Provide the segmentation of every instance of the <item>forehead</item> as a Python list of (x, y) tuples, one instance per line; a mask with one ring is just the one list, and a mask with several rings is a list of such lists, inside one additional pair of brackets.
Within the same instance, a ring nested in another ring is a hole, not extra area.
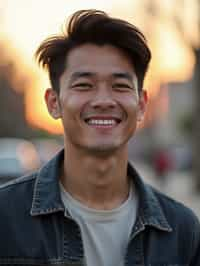
[(130, 58), (121, 50), (111, 45), (98, 46), (94, 44), (85, 44), (71, 50), (68, 55), (66, 61), (66, 67), (65, 72), (68, 72), (68, 74), (73, 74), (74, 71), (84, 71), (88, 72), (92, 71), (93, 72), (107, 75), (116, 72), (128, 72), (131, 74), (135, 74), (133, 64)]

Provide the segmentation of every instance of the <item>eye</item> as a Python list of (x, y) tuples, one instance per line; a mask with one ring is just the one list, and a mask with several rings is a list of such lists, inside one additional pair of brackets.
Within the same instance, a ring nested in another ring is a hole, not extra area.
[(124, 91), (128, 90), (132, 90), (133, 89), (129, 84), (123, 83), (115, 83), (115, 85), (114, 83), (112, 87), (115, 89)]
[(80, 90), (85, 90), (89, 89), (93, 87), (91, 83), (83, 82), (79, 82), (81, 83), (77, 83), (73, 85), (72, 84), (72, 88)]

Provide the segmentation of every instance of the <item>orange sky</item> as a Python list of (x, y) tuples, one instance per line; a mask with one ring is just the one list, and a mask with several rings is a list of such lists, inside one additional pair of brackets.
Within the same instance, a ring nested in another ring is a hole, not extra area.
[[(158, 3), (160, 16), (158, 16), (156, 25), (152, 19), (150, 24), (146, 22), (148, 18), (144, 12), (141, 0), (113, 0), (105, 1), (97, 0), (87, 1), (75, 0), (71, 1), (61, 0), (55, 1), (41, 0), (1, 0), (0, 13), (0, 20), (1, 26), (0, 38), (12, 44), (14, 48), (16, 47), (15, 57), (23, 61), (21, 65), (21, 70), (25, 76), (30, 74), (31, 78), (25, 91), (26, 107), (26, 114), (28, 121), (39, 127), (44, 128), (53, 133), (57, 133), (61, 132), (61, 127), (58, 121), (54, 121), (49, 115), (44, 104), (43, 96), (45, 88), (49, 86), (47, 75), (40, 69), (36, 65), (33, 58), (34, 51), (42, 40), (48, 36), (59, 32), (63, 23), (66, 19), (66, 17), (78, 9), (95, 8), (104, 10), (112, 15), (118, 16), (131, 22), (139, 26), (142, 30), (146, 31), (153, 54), (153, 59), (147, 80), (150, 85), (154, 79), (166, 81), (184, 81), (190, 77), (194, 66), (194, 57), (191, 49), (184, 42), (182, 38), (175, 28), (170, 17), (176, 10), (176, 1), (164, 0), (154, 0)], [(185, 1), (185, 5), (182, 12), (190, 23), (190, 28), (184, 19), (183, 21), (186, 37), (197, 43), (196, 31), (195, 0)], [(152, 90), (150, 94), (157, 93)], [(152, 88), (156, 87), (147, 85)], [(191, 25), (193, 29), (191, 32)]]

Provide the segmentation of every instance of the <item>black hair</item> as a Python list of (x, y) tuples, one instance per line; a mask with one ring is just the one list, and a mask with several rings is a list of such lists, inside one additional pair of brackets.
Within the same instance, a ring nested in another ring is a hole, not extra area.
[(59, 82), (60, 77), (64, 71), (66, 66), (66, 59), (69, 52), (74, 48), (83, 44), (88, 43), (99, 45), (110, 44), (124, 51), (132, 61), (138, 81), (139, 92), (142, 90), (144, 78), (151, 58), (151, 52), (148, 46), (145, 38), (138, 28), (126, 21), (108, 16), (105, 12), (97, 10), (81, 10), (74, 13), (65, 27), (65, 31), (61, 34), (45, 39), (38, 48), (35, 54), (39, 64), (48, 69), (49, 77), (51, 82), (52, 88), (59, 92), (60, 87)]

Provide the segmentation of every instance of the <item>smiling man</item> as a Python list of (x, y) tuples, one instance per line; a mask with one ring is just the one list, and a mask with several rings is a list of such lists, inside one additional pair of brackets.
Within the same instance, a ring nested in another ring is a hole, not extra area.
[(102, 11), (93, 10), (77, 11), (71, 18), (64, 34), (47, 39), (41, 44), (36, 53), (38, 60), (48, 71), (52, 87), (46, 90), (45, 99), (50, 115), (55, 119), (61, 119), (64, 130), (64, 149), (37, 173), (19, 179), (0, 188), (0, 233), (1, 237), (0, 252), (0, 265), (46, 265), (129, 266), (138, 265), (167, 266), (200, 265), (200, 226), (198, 220), (191, 210), (160, 193), (145, 183), (128, 161), (128, 141), (134, 134), (138, 122), (143, 118), (148, 97), (143, 87), (143, 82), (151, 56), (145, 37), (136, 27), (124, 21), (110, 17)]

